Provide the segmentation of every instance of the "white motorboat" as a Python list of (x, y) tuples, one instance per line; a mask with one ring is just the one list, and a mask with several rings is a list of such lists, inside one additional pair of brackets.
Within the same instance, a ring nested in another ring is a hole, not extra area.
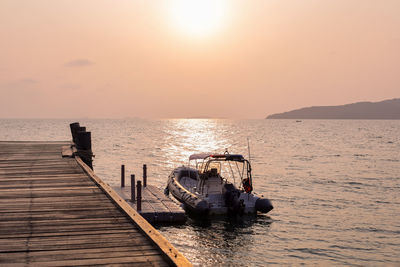
[(241, 155), (225, 153), (223, 154), (214, 154), (208, 153), (194, 154), (189, 157), (189, 166), (182, 166), (174, 169), (169, 176), (165, 194), (171, 193), (177, 200), (183, 203), (186, 209), (199, 214), (236, 214), (241, 215), (247, 213), (255, 213), (257, 212), (266, 213), (273, 209), (271, 202), (266, 198), (256, 195), (253, 191), (251, 168), (250, 162)]

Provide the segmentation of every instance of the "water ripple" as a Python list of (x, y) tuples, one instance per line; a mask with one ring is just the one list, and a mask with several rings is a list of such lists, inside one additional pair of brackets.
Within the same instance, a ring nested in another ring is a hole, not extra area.
[[(397, 265), (400, 261), (400, 201), (399, 197), (400, 181), (399, 165), (400, 157), (400, 121), (376, 121), (304, 120), (301, 124), (288, 120), (215, 120), (211, 119), (175, 120), (86, 120), (81, 121), (92, 133), (96, 173), (109, 184), (118, 185), (120, 165), (125, 163), (127, 172), (141, 177), (143, 163), (148, 165), (149, 182), (163, 189), (168, 175), (173, 168), (186, 163), (190, 154), (204, 151), (223, 152), (227, 149), (231, 152), (247, 155), (247, 138), (250, 139), (255, 191), (272, 199), (275, 208), (268, 216), (260, 215), (237, 220), (221, 219), (214, 221), (188, 221), (184, 226), (168, 227), (164, 226), (158, 228), (173, 244), (197, 266), (251, 266), (280, 265), (351, 265), (358, 266)], [(0, 120), (0, 140), (70, 140), (69, 127), (70, 120)]]

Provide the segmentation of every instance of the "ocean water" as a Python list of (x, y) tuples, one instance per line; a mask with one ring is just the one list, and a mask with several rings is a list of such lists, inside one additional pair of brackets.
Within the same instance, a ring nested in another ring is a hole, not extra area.
[[(282, 265), (321, 265), (400, 266), (400, 121), (348, 120), (305, 120), (298, 122), (291, 120), (228, 120), (198, 119), (144, 120), (139, 119), (117, 120), (84, 120), (80, 121), (92, 134), (95, 172), (110, 185), (118, 185), (120, 177), (120, 164), (126, 164), (127, 174), (142, 175), (142, 163), (148, 166), (149, 183), (164, 189), (169, 174), (173, 168), (186, 163), (189, 155), (198, 152), (224, 152), (226, 148), (232, 153), (240, 153), (247, 156), (247, 137), (250, 141), (255, 191), (271, 199), (275, 209), (266, 215), (249, 216), (241, 219), (219, 218), (215, 220), (196, 221), (192, 220), (181, 226), (161, 226), (157, 229), (196, 266), (262, 266), (275, 264)], [(0, 140), (70, 140), (69, 126), (70, 120), (2, 120), (0, 122)]]

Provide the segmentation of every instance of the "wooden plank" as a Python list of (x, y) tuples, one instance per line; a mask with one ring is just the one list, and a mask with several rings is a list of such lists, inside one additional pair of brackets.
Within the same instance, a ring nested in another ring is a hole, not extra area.
[(121, 217), (97, 218), (92, 217), (90, 218), (84, 218), (77, 220), (66, 218), (57, 218), (53, 220), (46, 220), (48, 219), (29, 221), (0, 221), (0, 227), (4, 227), (0, 230), (4, 230), (5, 227), (13, 226), (14, 224), (15, 228), (20, 227), (20, 228), (28, 226), (32, 228), (39, 227), (64, 227), (78, 225), (92, 225), (95, 229), (97, 224), (110, 224), (115, 223), (113, 224), (120, 225), (126, 223), (132, 223), (125, 216), (119, 216)]
[(137, 236), (129, 240), (126, 238), (110, 238), (104, 237), (103, 239), (89, 240), (72, 240), (52, 241), (52, 243), (38, 242), (31, 242), (28, 240), (12, 240), (7, 243), (0, 243), (0, 253), (5, 252), (10, 252), (27, 251), (25, 250), (34, 251), (50, 250), (71, 249), (98, 248), (115, 247), (127, 247), (141, 245), (152, 244), (148, 239), (142, 236)]
[[(168, 266), (160, 255), (149, 255), (151, 256), (121, 257), (112, 258), (92, 259), (79, 259), (56, 261), (50, 261), (32, 262), (32, 266), (86, 266), (101, 265), (105, 264), (109, 265), (113, 265), (122, 263), (126, 263), (130, 266)], [(3, 266), (22, 266), (17, 263), (15, 264), (8, 264)]]
[(62, 146), (61, 150), (62, 157), (73, 157), (73, 153), (74, 153), (71, 147), (71, 145), (66, 145), (68, 146)]
[[(35, 198), (30, 198), (30, 196), (23, 198), (13, 199), (12, 201), (16, 203), (24, 203), (26, 202), (31, 203), (56, 202), (63, 202), (67, 203), (78, 202), (84, 203), (86, 201), (92, 200), (104, 201), (110, 199), (104, 194), (89, 194), (91, 195), (81, 196), (78, 199), (77, 197), (73, 195), (61, 196), (42, 196)], [(6, 203), (10, 201), (9, 199), (1, 199), (0, 197), (0, 203)]]
[[(73, 231), (65, 232), (42, 232), (30, 231), (13, 233), (9, 231), (7, 232), (0, 232), (0, 239), (15, 238), (29, 238), (50, 237), (71, 236), (98, 235), (105, 234), (104, 230), (94, 229), (90, 229), (84, 231), (80, 229), (73, 229)], [(109, 234), (127, 234), (138, 233), (137, 228), (129, 228), (121, 229), (119, 228), (111, 229), (105, 233)]]
[(7, 199), (14, 198), (23, 198), (32, 197), (30, 198), (54, 197), (83, 196), (96, 195), (100, 195), (103, 193), (97, 188), (92, 188), (84, 189), (80, 188), (82, 189), (72, 189), (56, 190), (58, 191), (52, 190), (44, 190), (42, 189), (30, 191), (28, 190), (23, 192), (19, 191), (16, 191), (0, 190), (0, 199), (9, 198)]
[(103, 249), (79, 250), (62, 250), (47, 252), (44, 255), (43, 251), (23, 252), (16, 252), (11, 255), (7, 254), (0, 254), (0, 262), (5, 263), (22, 263), (26, 262), (26, 258), (30, 258), (30, 262), (57, 261), (74, 260), (78, 259), (99, 259), (106, 258), (129, 257), (135, 257), (146, 256), (159, 255), (159, 251), (151, 246), (140, 246), (141, 250), (136, 250), (120, 248), (115, 251), (108, 251)]
[[(116, 208), (113, 204), (108, 202), (102, 203), (101, 200), (95, 199), (94, 200), (88, 199), (85, 203), (85, 205), (82, 205), (82, 202), (76, 201), (71, 201), (70, 203), (66, 203), (61, 201), (47, 202), (29, 201), (9, 203), (0, 202), (0, 212), (3, 212), (8, 209), (15, 209), (16, 211), (25, 210), (30, 210), (35, 211), (35, 209), (44, 209), (42, 210), (51, 209), (59, 209), (68, 208), (72, 209), (76, 208), (80, 209), (91, 208), (97, 209), (112, 208)], [(36, 198), (35, 200), (40, 200), (40, 198)], [(22, 199), (25, 200), (27, 199)]]
[(125, 240), (130, 243), (130, 239), (139, 239), (144, 238), (141, 232), (136, 229), (132, 230), (123, 232), (125, 233), (112, 232), (108, 233), (90, 234), (82, 233), (82, 232), (78, 235), (52, 235), (54, 236), (46, 235), (37, 236), (15, 235), (10, 235), (12, 239), (5, 237), (0, 237), (0, 248), (3, 244), (7, 245), (11, 245), (15, 243), (29, 243), (29, 245), (38, 244), (70, 244), (74, 242), (78, 243), (93, 242), (98, 242), (107, 241), (107, 239), (120, 240)]
[(22, 184), (17, 183), (15, 184), (7, 183), (9, 184), (2, 184), (0, 181), (0, 191), (5, 190), (13, 190), (17, 189), (28, 190), (32, 190), (34, 186), (34, 190), (41, 190), (39, 189), (47, 190), (51, 190), (55, 188), (64, 189), (68, 188), (69, 189), (74, 189), (79, 187), (84, 188), (94, 188), (93, 185), (86, 181), (78, 182), (60, 182), (56, 181), (53, 183), (43, 183), (30, 182)]
[(4, 214), (12, 213), (19, 214), (34, 213), (38, 213), (38, 214), (46, 212), (46, 213), (65, 212), (65, 213), (73, 211), (80, 211), (84, 212), (89, 211), (100, 211), (115, 210), (115, 207), (111, 206), (102, 205), (88, 206), (84, 205), (86, 206), (78, 205), (80, 206), (74, 206), (52, 207), (34, 207), (36, 208), (18, 207), (13, 206), (11, 207), (4, 207), (4, 208), (0, 206), (0, 217)]
[(90, 181), (87, 181), (87, 177), (74, 177), (66, 176), (64, 177), (57, 178), (51, 177), (42, 178), (36, 177), (20, 178), (2, 179), (0, 181), (0, 185), (5, 186), (23, 186), (29, 184), (29, 185), (34, 184), (39, 186), (41, 185), (52, 184), (53, 186), (56, 184), (65, 185), (78, 183), (85, 184), (90, 184)]
[[(105, 230), (105, 232), (114, 230), (135, 229), (138, 227), (132, 225), (130, 222), (126, 222), (106, 221), (94, 221), (95, 224), (63, 224), (59, 223), (47, 225), (32, 225), (30, 222), (20, 223), (14, 226), (10, 223), (11, 224), (3, 224), (0, 230), (1, 235), (5, 234), (9, 234), (22, 233), (20, 234), (29, 233), (29, 234), (36, 233), (53, 233), (54, 235), (65, 232), (88, 231), (88, 232), (98, 230)], [(2, 227), (8, 227), (8, 230)]]
[(109, 224), (103, 223), (95, 226), (91, 225), (62, 225), (42, 227), (31, 227), (28, 225), (22, 227), (18, 227), (10, 229), (6, 231), (0, 229), (0, 238), (3, 238), (7, 236), (18, 235), (24, 236), (25, 235), (32, 236), (36, 235), (38, 236), (42, 234), (47, 235), (72, 234), (78, 232), (76, 231), (81, 231), (90, 234), (95, 231), (108, 232), (128, 230), (134, 229), (130, 223), (115, 225), (115, 223)]
[(49, 220), (57, 219), (61, 218), (66, 219), (71, 219), (78, 220), (88, 218), (98, 218), (119, 217), (124, 217), (124, 215), (119, 212), (115, 210), (105, 210), (101, 211), (95, 210), (88, 210), (84, 211), (80, 211), (50, 212), (45, 212), (23, 213), (2, 213), (0, 221), (24, 221), (29, 220), (27, 221), (44, 220), (42, 219)]
[(12, 182), (14, 181), (19, 183), (24, 182), (28, 182), (32, 181), (41, 182), (41, 181), (46, 182), (56, 180), (66, 181), (72, 180), (70, 181), (79, 180), (86, 181), (87, 177), (81, 175), (83, 174), (63, 174), (61, 175), (46, 175), (36, 176), (32, 175), (25, 177), (17, 177), (19, 176), (13, 177), (3, 177), (1, 180), (2, 183)]
[(154, 250), (154, 245), (138, 245), (131, 247), (115, 247), (93, 248), (74, 249), (62, 250), (54, 250), (32, 251), (15, 252), (9, 253), (0, 253), (0, 257), (9, 258), (8, 256), (19, 255), (23, 257), (25, 255), (27, 256), (28, 252), (32, 258), (35, 256), (42, 256), (63, 255), (69, 255), (86, 254), (93, 253), (100, 254), (104, 254), (116, 252), (126, 252), (147, 251)]

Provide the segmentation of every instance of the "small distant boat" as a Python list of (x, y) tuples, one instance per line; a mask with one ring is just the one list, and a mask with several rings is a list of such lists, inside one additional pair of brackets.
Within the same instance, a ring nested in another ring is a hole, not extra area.
[(296, 122), (302, 122), (302, 120), (296, 120)]
[[(164, 191), (168, 195), (170, 192), (178, 201), (182, 202), (187, 210), (200, 214), (215, 215), (229, 214), (236, 215), (242, 215), (248, 213), (257, 213), (255, 212), (267, 213), (273, 209), (271, 202), (267, 198), (263, 198), (253, 193), (252, 175), (250, 162), (241, 155), (225, 153), (223, 154), (214, 154), (208, 153), (194, 154), (189, 157), (189, 166), (182, 166), (174, 169), (169, 176), (167, 186)], [(190, 167), (193, 160), (195, 163), (195, 167)]]

